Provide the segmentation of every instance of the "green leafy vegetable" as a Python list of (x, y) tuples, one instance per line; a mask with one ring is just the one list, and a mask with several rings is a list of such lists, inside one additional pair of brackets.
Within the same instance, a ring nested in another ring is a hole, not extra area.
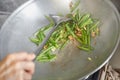
[[(51, 36), (45, 45), (43, 49), (41, 54), (39, 56), (38, 55), (36, 60), (42, 62), (47, 62), (52, 61), (56, 59), (56, 54), (53, 53), (57, 50), (60, 50), (64, 48), (69, 42), (70, 41), (76, 42), (79, 44), (75, 44), (77, 48), (81, 49), (79, 50), (89, 51), (93, 50), (93, 47), (91, 45), (91, 38), (93, 38), (99, 34), (99, 27), (98, 29), (99, 22), (92, 18), (90, 14), (80, 14), (80, 11), (78, 9), (73, 12), (73, 11), (78, 5), (78, 3), (76, 3), (73, 8), (73, 5), (71, 8), (72, 13), (65, 15), (71, 18), (71, 20), (64, 22), (63, 22), (59, 25), (58, 25), (57, 29), (53, 32)], [(37, 45), (41, 45), (39, 44), (44, 40), (46, 31), (48, 31), (52, 26), (53, 28), (54, 22), (50, 17), (46, 16), (46, 17), (50, 23), (50, 24), (39, 29), (30, 40)]]

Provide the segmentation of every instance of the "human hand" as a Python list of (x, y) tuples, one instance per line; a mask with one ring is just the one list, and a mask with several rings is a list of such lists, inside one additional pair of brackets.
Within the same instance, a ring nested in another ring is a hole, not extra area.
[(35, 57), (35, 55), (33, 54), (29, 54), (25, 52), (20, 52), (22, 53), (16, 53), (10, 54), (3, 59), (0, 63), (0, 80), (31, 80), (32, 79), (32, 75), (34, 72), (34, 68), (35, 66), (33, 62), (32, 61)]

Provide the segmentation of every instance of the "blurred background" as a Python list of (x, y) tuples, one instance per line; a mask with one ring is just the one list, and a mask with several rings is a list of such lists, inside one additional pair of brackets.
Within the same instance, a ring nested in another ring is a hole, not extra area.
[[(111, 74), (113, 75), (110, 75), (114, 77), (115, 76), (119, 76), (119, 78), (114, 80), (120, 80), (120, 61), (119, 63), (120, 59), (120, 49), (119, 51), (120, 46), (120, 44), (117, 50), (112, 58), (108, 63), (107, 65), (103, 67), (103, 68), (87, 78), (86, 80), (106, 80), (105, 77), (106, 75), (110, 76), (108, 75)], [(0, 29), (1, 27), (7, 18), (9, 17), (12, 12), (13, 14), (13, 10), (14, 12), (19, 6), (28, 1), (29, 0), (0, 0)], [(117, 8), (120, 14), (120, 0), (111, 0), (113, 3)], [(115, 79), (111, 79), (109, 80), (113, 80)], [(108, 74), (106, 73), (108, 72), (109, 73), (109, 74)], [(118, 73), (115, 72), (116, 70), (117, 72)], [(109, 72), (112, 72), (110, 73)]]

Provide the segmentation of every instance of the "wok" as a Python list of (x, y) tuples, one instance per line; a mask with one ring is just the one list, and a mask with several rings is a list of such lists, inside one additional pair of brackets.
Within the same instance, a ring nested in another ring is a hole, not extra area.
[[(36, 64), (35, 73), (33, 76), (33, 80), (40, 80), (38, 79), (45, 80), (75, 80), (82, 79), (92, 74), (102, 67), (105, 63), (107, 63), (114, 53), (115, 52), (119, 42), (120, 26), (119, 28), (120, 22), (119, 15), (116, 9), (110, 0), (81, 0), (79, 7), (80, 11), (85, 13), (89, 13), (93, 16), (92, 17), (100, 20), (100, 36), (99, 36), (95, 39), (97, 44), (93, 46), (95, 49), (91, 52), (80, 51), (71, 44), (67, 48), (64, 52), (66, 54), (59, 54), (61, 55), (58, 60), (54, 62), (42, 63), (36, 61), (35, 64)], [(30, 52), (34, 52), (37, 48), (35, 44), (31, 43), (29, 39), (33, 34), (37, 30), (42, 27), (48, 24), (49, 23), (47, 19), (46, 20), (45, 15), (52, 14), (65, 14), (69, 13), (69, 4), (72, 0), (31, 0), (26, 3), (16, 10), (7, 20), (2, 27), (0, 33), (0, 59), (3, 59), (6, 55), (11, 53), (14, 52), (25, 51)], [(89, 56), (92, 60), (90, 62), (88, 59)], [(72, 1), (76, 1), (78, 0), (74, 0)]]

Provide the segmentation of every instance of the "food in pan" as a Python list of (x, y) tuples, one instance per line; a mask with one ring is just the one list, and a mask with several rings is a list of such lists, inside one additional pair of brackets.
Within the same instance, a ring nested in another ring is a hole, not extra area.
[[(65, 22), (63, 22), (60, 24), (58, 26), (55, 31), (54, 31), (45, 45), (41, 53), (37, 58), (36, 60), (41, 62), (45, 62), (54, 61), (56, 58), (56, 54), (53, 53), (57, 50), (61, 50), (68, 44), (70, 43), (68, 42), (73, 42), (73, 46), (74, 45), (81, 50), (88, 51), (90, 51), (94, 49), (94, 48), (91, 44), (91, 38), (92, 38), (96, 37), (99, 33), (99, 29), (98, 24), (99, 26), (99, 21), (96, 19), (92, 18), (91, 14), (87, 13), (84, 14), (79, 11), (79, 9), (76, 9), (78, 5), (79, 2), (76, 2), (74, 7), (72, 2), (71, 1), (70, 6), (71, 11), (70, 13), (66, 15), (66, 17), (71, 18), (71, 19)], [(37, 31), (34, 35), (34, 36), (30, 38), (31, 41), (37, 45), (40, 45), (45, 38), (46, 36), (46, 32), (47, 32), (54, 26), (54, 22), (52, 18), (48, 16), (45, 17), (49, 20), (50, 24), (49, 24), (45, 26), (44, 26)]]

